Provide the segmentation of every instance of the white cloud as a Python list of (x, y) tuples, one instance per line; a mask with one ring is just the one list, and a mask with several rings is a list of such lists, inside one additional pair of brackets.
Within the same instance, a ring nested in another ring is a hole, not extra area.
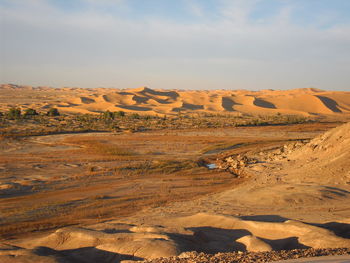
[(222, 0), (220, 1), (221, 5), (221, 13), (225, 18), (230, 20), (232, 22), (239, 25), (243, 25), (248, 23), (248, 19), (256, 4), (262, 0)]
[(188, 0), (183, 2), (185, 3), (185, 4), (189, 13), (196, 17), (203, 17), (205, 15), (202, 7), (198, 1), (194, 0)]

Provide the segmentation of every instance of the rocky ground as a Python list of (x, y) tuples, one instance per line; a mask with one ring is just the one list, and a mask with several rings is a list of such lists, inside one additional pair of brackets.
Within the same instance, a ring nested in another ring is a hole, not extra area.
[(349, 255), (349, 261), (350, 259), (350, 248), (340, 248), (338, 249), (300, 249), (265, 252), (241, 252), (225, 253), (209, 254), (193, 252), (187, 252), (183, 253), (177, 257), (166, 258), (162, 258), (144, 261), (142, 262), (153, 263), (173, 263), (177, 262), (186, 263), (202, 262), (223, 263), (230, 263), (267, 262), (283, 260), (292, 259), (305, 258), (325, 256), (334, 255)]
[(238, 177), (244, 177), (245, 169), (258, 163), (266, 163), (286, 159), (288, 159), (288, 155), (289, 155), (309, 142), (309, 140), (298, 140), (295, 142), (291, 142), (278, 147), (272, 147), (263, 151), (252, 151), (245, 154), (237, 154), (226, 156), (223, 158), (219, 158), (217, 159), (214, 167), (218, 169), (227, 171)]

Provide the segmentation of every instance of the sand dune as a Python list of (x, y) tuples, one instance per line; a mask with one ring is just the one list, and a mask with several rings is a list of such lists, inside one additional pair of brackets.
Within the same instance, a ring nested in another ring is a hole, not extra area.
[[(86, 228), (69, 227), (60, 229), (51, 234), (47, 234), (41, 237), (26, 239), (16, 242), (16, 246), (1, 250), (0, 259), (15, 255), (32, 257), (35, 251), (45, 250), (47, 259), (57, 256), (68, 258), (73, 262), (80, 258), (87, 262), (96, 262), (100, 260), (104, 262), (113, 262), (117, 259), (148, 259), (175, 256), (187, 251), (197, 251), (209, 253), (236, 251), (247, 251), (254, 252), (303, 248), (327, 248), (350, 247), (350, 240), (336, 235), (331, 231), (318, 226), (314, 226), (293, 220), (286, 220), (279, 222), (269, 222), (246, 220), (236, 217), (203, 213), (199, 213), (191, 216), (173, 218), (167, 221), (163, 221), (164, 226), (130, 225), (112, 221), (90, 226)], [(36, 258), (41, 254), (37, 253)]]
[(92, 98), (84, 97), (80, 97), (81, 103), (88, 104), (95, 103), (96, 101)]
[[(195, 215), (178, 219), (180, 225), (193, 228), (208, 227), (222, 229), (231, 229), (236, 231), (229, 234), (223, 231), (223, 234), (230, 235), (231, 239), (235, 239), (237, 243), (241, 243), (245, 245), (245, 249), (253, 251), (261, 251), (300, 248), (305, 247), (321, 248), (330, 247), (348, 247), (350, 244), (350, 240), (336, 236), (330, 231), (296, 221), (291, 220), (287, 220), (283, 222), (267, 222), (243, 220), (235, 217), (218, 215), (213, 215), (200, 213)], [(221, 247), (226, 244), (217, 244)], [(213, 231), (215, 235), (219, 235)], [(231, 243), (230, 246), (235, 245)]]
[[(281, 90), (264, 90), (260, 91), (232, 90), (193, 91), (173, 90), (155, 90), (145, 87), (127, 90), (107, 89), (94, 89), (68, 88), (54, 89), (46, 87), (34, 87), (11, 85), (0, 85), (0, 96), (11, 100), (0, 101), (0, 110), (6, 109), (10, 106), (34, 107), (38, 110), (43, 109), (43, 104), (49, 104), (54, 107), (58, 107), (62, 112), (71, 113), (95, 113), (107, 110), (113, 111), (122, 110), (129, 112), (138, 112), (142, 114), (166, 114), (175, 115), (179, 112), (193, 113), (197, 112), (224, 113), (269, 114), (295, 114), (307, 116), (316, 115), (350, 115), (350, 92), (337, 92), (325, 91), (312, 88), (307, 89)], [(39, 105), (33, 102), (40, 101)]]
[(307, 112), (312, 113), (329, 114), (341, 111), (336, 110), (335, 102), (331, 103), (332, 99), (327, 99), (327, 96), (316, 96), (308, 94), (300, 94), (296, 95), (288, 96), (280, 95), (273, 98), (269, 98), (270, 102), (274, 104), (277, 108), (294, 110)]

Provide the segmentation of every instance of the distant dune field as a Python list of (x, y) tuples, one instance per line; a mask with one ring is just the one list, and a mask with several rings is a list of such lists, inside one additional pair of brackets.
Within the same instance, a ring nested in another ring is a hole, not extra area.
[(9, 84), (0, 85), (0, 111), (4, 111), (13, 106), (19, 106), (23, 108), (32, 108), (43, 111), (50, 107), (56, 107), (63, 113), (98, 113), (106, 110), (132, 112), (151, 115), (160, 114), (175, 115), (180, 112), (185, 113), (233, 113), (270, 115), (275, 113), (307, 116), (328, 115), (350, 115), (350, 92), (336, 91), (325, 91), (312, 88), (288, 90), (264, 90), (258, 91), (236, 90), (155, 90), (145, 87), (127, 90), (102, 88), (95, 89), (73, 88), (57, 88), (21, 86)]

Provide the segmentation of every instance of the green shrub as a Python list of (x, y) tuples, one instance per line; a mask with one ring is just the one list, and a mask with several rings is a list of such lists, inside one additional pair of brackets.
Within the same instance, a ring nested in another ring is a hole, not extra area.
[(106, 120), (113, 120), (115, 117), (114, 113), (109, 111), (108, 109), (106, 112), (102, 113), (102, 118)]
[(140, 115), (137, 113), (133, 113), (132, 115), (131, 113), (131, 118), (134, 119), (140, 119)]
[(7, 117), (11, 119), (19, 119), (21, 116), (21, 109), (19, 108), (10, 108), (7, 114)]
[(124, 117), (125, 116), (125, 112), (123, 111), (118, 111), (113, 114), (117, 117)]
[(57, 108), (50, 108), (47, 113), (47, 116), (51, 116), (52, 117), (56, 116), (60, 116), (60, 114)]
[(37, 111), (35, 109), (29, 108), (25, 110), (24, 115), (25, 117), (30, 116), (34, 116), (38, 115)]

